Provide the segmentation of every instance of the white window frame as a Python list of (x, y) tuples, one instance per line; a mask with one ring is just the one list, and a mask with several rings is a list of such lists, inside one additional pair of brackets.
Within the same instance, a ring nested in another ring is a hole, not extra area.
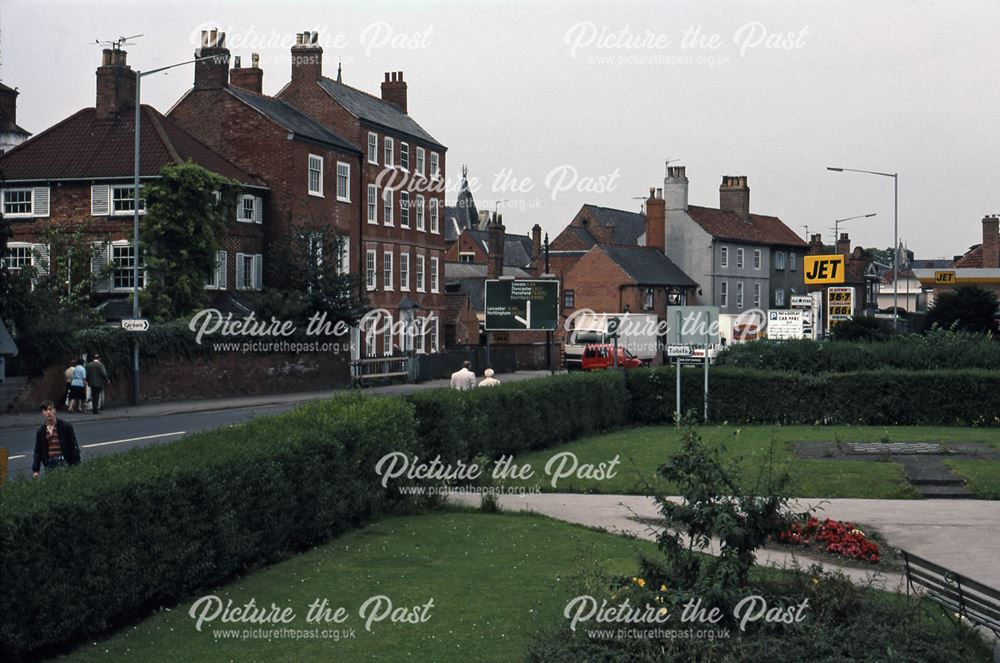
[[(123, 292), (132, 292), (134, 288), (132, 281), (134, 273), (133, 265), (123, 268), (117, 266), (116, 257), (116, 249), (120, 250), (126, 248), (133, 249), (133, 260), (135, 255), (133, 244), (130, 240), (119, 240), (110, 243), (108, 250), (108, 262), (112, 267), (109, 277), (110, 292), (120, 293)], [(121, 286), (116, 285), (115, 280), (117, 271), (127, 271), (128, 277), (129, 285)], [(143, 290), (147, 282), (147, 276), (144, 264), (140, 260), (139, 281), (139, 289)]]
[(744, 248), (737, 248), (736, 253), (736, 268), (742, 270), (744, 266)]
[[(235, 272), (236, 276), (235, 287), (236, 290), (262, 290), (262, 255), (238, 252), (236, 255), (236, 261)], [(250, 273), (248, 274), (246, 268), (246, 262), (248, 258), (250, 262)], [(243, 276), (242, 282), (239, 277), (242, 270)]]
[(394, 291), (394, 271), (393, 273), (394, 254), (390, 251), (385, 251), (383, 254), (383, 291)]
[(367, 159), (368, 163), (378, 165), (378, 135), (374, 132), (368, 132), (368, 150)]
[(724, 280), (720, 282), (720, 308), (728, 308), (728, 282)]
[(758, 271), (761, 269), (762, 263), (762, 253), (760, 249), (754, 249), (753, 259), (754, 263), (754, 269)]
[(210, 290), (226, 290), (228, 285), (227, 281), (228, 257), (227, 251), (221, 250), (215, 252), (215, 256), (213, 268), (209, 281), (205, 284), (205, 289)]
[(652, 310), (654, 306), (655, 297), (653, 288), (646, 288), (644, 295), (644, 310)]
[(415, 166), (415, 173), (422, 177), (426, 177), (425, 168), (425, 151), (423, 147), (418, 146), (416, 147)]
[(339, 235), (334, 238), (335, 243), (334, 245), (335, 249), (338, 253), (335, 268), (337, 275), (346, 275), (350, 273), (350, 237), (346, 235)]
[(440, 330), (439, 328), (440, 318), (436, 315), (432, 313), (433, 320), (433, 324), (431, 328), (431, 352), (436, 353), (440, 351)]
[[(338, 161), (336, 173), (337, 177), (336, 188), (336, 197), (338, 201), (345, 202), (350, 202), (351, 166), (347, 163)], [(343, 187), (340, 185), (343, 180)]]
[(378, 224), (378, 206), (379, 202), (378, 197), (378, 187), (374, 184), (367, 184), (367, 222), (370, 224)]
[[(309, 196), (324, 197), (323, 190), (324, 158), (320, 155), (310, 154), (308, 155), (307, 174), (307, 188)], [(313, 186), (313, 174), (316, 173), (318, 185), (315, 189)]]
[[(117, 202), (123, 202), (129, 200), (133, 201), (133, 206), (135, 199), (134, 187), (131, 183), (127, 185), (111, 185), (109, 193), (109, 207), (111, 216), (134, 216), (134, 209), (117, 209)], [(123, 198), (116, 200), (116, 193), (125, 190), (131, 190), (133, 194), (133, 198)], [(144, 199), (140, 197), (139, 202), (139, 214), (143, 216), (146, 212)], [(140, 195), (144, 185), (140, 184)]]
[(377, 250), (373, 249), (368, 249), (366, 252), (366, 290), (373, 291), (377, 289), (377, 279), (378, 275), (377, 264)]
[(424, 255), (418, 253), (415, 257), (415, 287), (417, 292), (425, 292), (425, 273), (426, 259)]
[(431, 151), (430, 158), (430, 178), (435, 181), (440, 179), (440, 155), (435, 151)]
[(387, 167), (394, 167), (394, 138), (387, 136), (384, 139), (384, 165)]
[(439, 263), (439, 258), (435, 256), (430, 256), (430, 269), (431, 289), (431, 293), (439, 293), (439, 282), (440, 278)]
[(796, 271), (797, 265), (797, 256), (794, 252), (788, 251), (788, 271)]
[[(246, 194), (240, 196), (238, 207), (237, 222), (255, 224), (256, 214), (256, 198), (252, 195), (244, 195)], [(249, 209), (247, 209), (247, 203), (249, 203)], [(246, 216), (247, 212), (249, 212), (249, 217)]]
[(728, 246), (722, 246), (720, 253), (720, 267), (724, 268), (728, 268)]
[(774, 290), (775, 296), (775, 307), (785, 306), (785, 294), (783, 288), (779, 288)]
[(424, 209), (425, 200), (423, 196), (418, 194), (416, 197), (416, 209), (415, 213), (416, 219), (416, 230), (419, 232), (425, 232)]
[(401, 252), (399, 258), (400, 286), (400, 291), (410, 291), (410, 254), (406, 252)]
[(753, 284), (754, 288), (753, 300), (755, 308), (761, 308), (761, 292), (762, 290), (761, 283), (758, 282)]
[(785, 270), (785, 253), (782, 251), (776, 251), (775, 254), (775, 270)]
[(394, 226), (394, 221), (393, 215), (394, 213), (394, 192), (392, 188), (386, 187), (383, 191), (382, 202), (383, 200), (383, 222), (385, 226)]
[[(3, 190), (2, 195), (2, 206), (3, 216), (8, 219), (27, 218), (34, 218), (34, 196), (32, 188), (11, 188)], [(7, 204), (16, 205), (27, 205), (27, 211), (17, 212), (11, 212), (7, 211)], [(8, 200), (11, 194), (26, 194), (27, 200), (12, 201)]]
[[(8, 265), (8, 269), (12, 272), (19, 271), (25, 267), (35, 267), (38, 261), (35, 251), (44, 249), (46, 245), (26, 242), (9, 242), (7, 246), (8, 251), (8, 255), (4, 256), (0, 256), (0, 265), (8, 262), (10, 252), (16, 249), (20, 252), (24, 251), (25, 255), (19, 256), (18, 261), (23, 264), (16, 266)], [(22, 262), (26, 259), (27, 262)]]
[(414, 319), (415, 327), (414, 339), (415, 341), (415, 352), (419, 354), (426, 354), (426, 350), (425, 325), (426, 317), (422, 316)]
[(400, 167), (404, 172), (409, 172), (409, 144), (401, 141), (400, 146)]
[(410, 229), (410, 208), (409, 206), (410, 194), (403, 190), (400, 194), (400, 208), (401, 212), (400, 219), (400, 228)]
[(393, 330), (393, 319), (391, 315), (386, 315), (384, 322), (385, 326), (383, 330), (383, 356), (392, 356), (393, 336), (392, 332)]
[(739, 310), (743, 308), (744, 298), (744, 283), (740, 281), (736, 283), (736, 306)]
[(439, 211), (439, 200), (436, 198), (430, 198), (430, 232), (433, 234), (440, 234)]

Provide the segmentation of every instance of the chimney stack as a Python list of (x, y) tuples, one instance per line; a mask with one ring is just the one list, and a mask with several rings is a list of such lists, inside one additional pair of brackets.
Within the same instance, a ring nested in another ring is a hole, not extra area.
[(542, 252), (542, 230), (540, 225), (536, 223), (532, 228), (532, 258), (534, 259), (539, 257)]
[(201, 32), (201, 46), (195, 53), (195, 58), (210, 58), (195, 63), (195, 89), (221, 89), (228, 84), (229, 60), (230, 53), (225, 46), (225, 33), (214, 30)]
[(845, 232), (840, 234), (840, 236), (837, 240), (836, 245), (836, 253), (845, 256), (845, 259), (850, 258), (851, 250), (849, 237), (848, 233)]
[(645, 202), (645, 225), (646, 247), (656, 248), (660, 253), (665, 253), (665, 201), (662, 195), (662, 189), (657, 190), (650, 186), (650, 196)]
[(667, 173), (664, 182), (664, 195), (667, 211), (688, 210), (688, 179), (686, 178), (685, 167), (681, 166), (671, 167), (667, 165)]
[(241, 60), (239, 56), (235, 57), (234, 66), (229, 75), (231, 86), (249, 91), (262, 96), (262, 86), (263, 72), (259, 66), (259, 55), (256, 53), (252, 53), (252, 66), (247, 68), (241, 68)]
[(384, 81), (381, 86), (381, 95), (383, 100), (394, 105), (404, 113), (407, 113), (407, 85), (403, 77), (403, 72), (386, 72)]
[(824, 246), (821, 234), (812, 234), (810, 238), (809, 247), (808, 251), (809, 255), (817, 255), (822, 254)]
[(305, 32), (296, 34), (296, 43), (291, 50), (291, 77), (293, 82), (297, 81), (314, 82), (322, 78), (322, 63), (323, 49), (318, 43), (318, 32)]
[(495, 220), (488, 225), (488, 247), (489, 255), (487, 256), (488, 264), (487, 277), (491, 279), (498, 278), (503, 275), (505, 235), (505, 228), (502, 222), (502, 215), (497, 214)]
[(119, 49), (103, 49), (102, 64), (96, 71), (97, 82), (96, 95), (96, 115), (98, 119), (115, 119), (127, 111), (134, 111), (135, 105), (136, 79), (135, 73), (127, 64), (127, 53)]
[(982, 219), (982, 268), (1000, 268), (1000, 236), (997, 235), (1000, 230), (1000, 217), (987, 215)]
[(724, 176), (720, 190), (720, 209), (736, 213), (745, 223), (749, 223), (750, 213), (750, 193), (746, 176)]

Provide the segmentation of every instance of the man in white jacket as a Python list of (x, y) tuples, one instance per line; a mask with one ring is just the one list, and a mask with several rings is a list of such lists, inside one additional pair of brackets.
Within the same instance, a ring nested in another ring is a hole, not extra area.
[(452, 374), (450, 384), (452, 389), (463, 391), (473, 389), (476, 385), (476, 381), (475, 374), (470, 370), (471, 366), (471, 362), (465, 361), (462, 368)]

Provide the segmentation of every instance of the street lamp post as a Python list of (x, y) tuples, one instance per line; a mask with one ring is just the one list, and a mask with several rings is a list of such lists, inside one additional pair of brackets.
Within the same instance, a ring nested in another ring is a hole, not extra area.
[(868, 213), (870, 214), (861, 215), (840, 219), (834, 219), (835, 224), (834, 231), (835, 229), (834, 241), (834, 245), (836, 242), (839, 238), (839, 224), (848, 221), (863, 218), (868, 218), (876, 216), (876, 213)]
[(898, 267), (898, 173), (892, 173), (836, 167), (827, 167), (827, 170), (837, 172), (854, 172), (889, 177), (893, 178), (894, 184), (894, 232), (893, 255), (893, 271), (894, 275), (893, 284), (893, 327), (894, 331), (898, 331), (898, 282), (899, 278)]
[[(133, 318), (140, 318), (139, 293), (139, 273), (140, 239), (139, 213), (140, 209), (140, 146), (141, 124), (141, 83), (142, 77), (162, 72), (177, 67), (219, 57), (213, 55), (194, 59), (143, 72), (136, 69), (135, 104), (133, 202), (134, 206), (133, 219)], [(132, 336), (133, 374), (131, 400), (131, 405), (138, 405), (139, 399), (139, 379), (140, 375), (138, 343), (138, 337)]]

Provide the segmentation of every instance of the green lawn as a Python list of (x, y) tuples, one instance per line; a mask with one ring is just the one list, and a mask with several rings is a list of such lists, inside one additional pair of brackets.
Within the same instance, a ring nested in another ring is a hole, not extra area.
[[(890, 462), (798, 459), (791, 448), (792, 441), (871, 441), (915, 442), (924, 441), (985, 442), (1000, 449), (1000, 431), (994, 429), (941, 427), (759, 426), (700, 426), (699, 431), (706, 442), (714, 444), (724, 442), (729, 456), (742, 458), (745, 479), (752, 483), (757, 480), (773, 441), (776, 467), (787, 468), (793, 480), (792, 489), (795, 496), (835, 498), (916, 498), (917, 494), (905, 480), (902, 465)], [(515, 458), (517, 465), (530, 464), (535, 473), (529, 480), (503, 481), (508, 485), (538, 487), (545, 492), (573, 492), (619, 494), (648, 494), (646, 483), (667, 494), (677, 493), (673, 487), (656, 477), (656, 469), (680, 448), (680, 432), (673, 426), (628, 429), (586, 439)], [(607, 463), (617, 455), (621, 458), (615, 477), (602, 479), (572, 477), (559, 480), (554, 488), (544, 468), (554, 455), (568, 451), (575, 453), (580, 466)], [(1000, 497), (1000, 463), (989, 461), (959, 462), (961, 473), (972, 479), (971, 486), (981, 497)]]
[(995, 499), (1000, 500), (1000, 461), (990, 460), (980, 460), (966, 461), (945, 461), (957, 474), (968, 478), (967, 487), (979, 497), (985, 499)]
[[(241, 605), (253, 598), (258, 606), (293, 606), (298, 617), (286, 627), (298, 629), (314, 628), (305, 622), (308, 605), (318, 598), (347, 609), (351, 617), (337, 629), (354, 627), (356, 638), (333, 640), (254, 639), (243, 641), (217, 639), (212, 632), (224, 628), (261, 628), (257, 625), (208, 623), (199, 633), (188, 613), (192, 602), (162, 611), (104, 641), (83, 645), (65, 658), (74, 661), (403, 661), (509, 661), (521, 659), (533, 635), (558, 623), (566, 601), (579, 589), (575, 575), (594, 562), (611, 574), (635, 573), (639, 552), (653, 553), (655, 545), (606, 534), (532, 515), (441, 512), (428, 515), (389, 518), (345, 535), (324, 546), (262, 570), (225, 587), (207, 592)], [(387, 595), (396, 607), (421, 605), (433, 599), (428, 621), (416, 624), (375, 623), (367, 633), (357, 611), (370, 596)]]

